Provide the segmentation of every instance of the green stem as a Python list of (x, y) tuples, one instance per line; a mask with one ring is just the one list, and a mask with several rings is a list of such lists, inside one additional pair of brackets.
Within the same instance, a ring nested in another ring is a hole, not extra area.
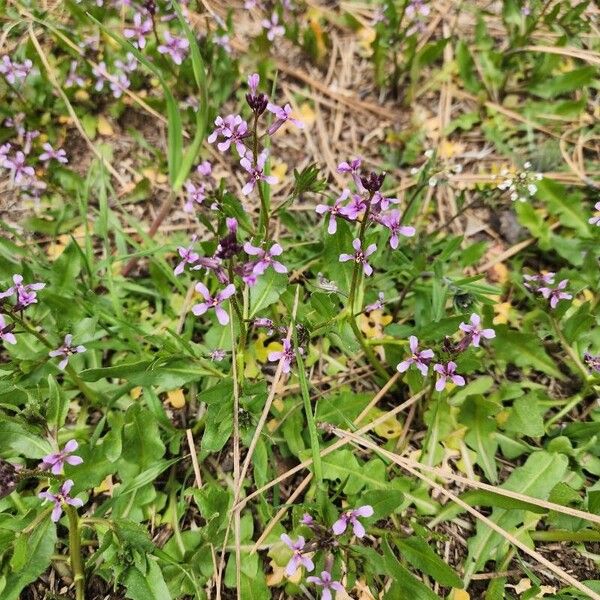
[(590, 374), (578, 355), (573, 349), (568, 342), (564, 336), (560, 328), (559, 324), (555, 318), (551, 316), (550, 319), (552, 323), (554, 329), (565, 350), (583, 376), (584, 382), (588, 382), (590, 378)]
[(385, 380), (389, 380), (389, 375), (384, 367), (379, 360), (372, 348), (368, 344), (358, 326), (355, 319), (352, 317), (348, 320), (356, 338), (364, 352), (367, 359), (378, 375)]
[(534, 531), (530, 532), (531, 539), (535, 541), (554, 542), (596, 542), (600, 541), (600, 531), (588, 530), (579, 531), (557, 530), (549, 530), (545, 531)]
[(323, 490), (323, 477), (318, 434), (315, 421), (315, 417), (312, 410), (308, 384), (303, 359), (298, 346), (296, 329), (294, 325), (294, 340), (296, 360), (298, 367), (298, 373), (300, 385), (306, 416), (311, 448), (315, 481), (318, 490)]
[[(265, 242), (269, 240), (269, 231), (270, 217), (268, 204), (264, 193), (264, 189), (261, 181), (257, 181), (257, 186), (261, 204), (261, 214), (259, 219), (262, 223), (264, 228), (264, 240)], [(253, 157), (255, 168), (258, 163), (258, 140), (259, 142), (258, 133), (258, 123), (259, 115), (255, 112), (253, 127)]]
[(79, 524), (79, 519), (76, 511), (74, 507), (67, 505), (65, 508), (68, 518), (69, 524), (69, 552), (72, 571), (76, 594), (76, 600), (85, 600), (85, 577), (81, 552), (81, 544)]

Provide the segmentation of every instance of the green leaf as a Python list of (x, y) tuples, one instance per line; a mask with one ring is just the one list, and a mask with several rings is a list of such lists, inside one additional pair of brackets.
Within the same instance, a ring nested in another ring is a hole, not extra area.
[(531, 334), (516, 331), (509, 329), (506, 325), (496, 326), (496, 342), (494, 346), (497, 356), (507, 362), (513, 363), (520, 367), (531, 367), (561, 380), (565, 379), (564, 375), (558, 370), (553, 361), (545, 351), (541, 345), (532, 343), (532, 338)]
[(126, 589), (126, 597), (132, 600), (170, 600), (172, 597), (166, 584), (162, 573), (156, 561), (148, 557), (147, 566), (147, 571), (145, 574), (140, 571), (138, 567), (130, 567), (127, 571), (124, 577), (124, 582)]
[(440, 600), (438, 596), (403, 566), (399, 562), (389, 545), (388, 541), (384, 540), (382, 545), (386, 567), (394, 579), (394, 583), (385, 597), (394, 598), (409, 598), (412, 600)]
[(432, 577), (442, 585), (449, 587), (462, 588), (462, 581), (451, 567), (446, 564), (423, 539), (415, 536), (405, 538), (399, 538), (394, 541), (402, 556), (420, 571), (424, 572)]
[(0, 600), (18, 600), (21, 592), (28, 584), (36, 580), (49, 566), (57, 539), (56, 526), (47, 516), (29, 536), (27, 543), (27, 551), (23, 558), (23, 562), (18, 570), (8, 575), (4, 589), (0, 596)]
[(514, 402), (508, 418), (505, 425), (505, 430), (531, 437), (539, 437), (544, 435), (545, 430), (544, 425), (543, 414), (535, 397), (523, 397), (518, 399)]
[(546, 99), (553, 98), (559, 95), (581, 89), (591, 84), (597, 76), (597, 68), (592, 66), (586, 66), (561, 74), (550, 77), (546, 77), (543, 81), (529, 86), (529, 91), (536, 95)]
[(394, 489), (389, 489), (385, 490), (373, 490), (367, 491), (361, 496), (360, 505), (371, 505), (374, 511), (372, 518), (373, 522), (387, 517), (399, 509), (403, 503), (404, 499), (404, 492)]
[(581, 201), (581, 195), (577, 193), (569, 193), (564, 185), (550, 179), (544, 178), (537, 185), (538, 189), (537, 193), (537, 197), (546, 202), (549, 210), (552, 214), (557, 215), (562, 224), (577, 231), (580, 236), (587, 238), (590, 236), (589, 225), (587, 221), (588, 217), (586, 211), (582, 210)]
[(250, 303), (251, 307), (249, 317), (252, 318), (267, 307), (276, 302), (287, 287), (288, 280), (286, 276), (282, 274), (276, 273), (273, 269), (269, 269), (263, 276), (259, 278), (257, 282), (250, 290)]
[(47, 420), (49, 425), (55, 427), (57, 430), (64, 425), (68, 412), (68, 401), (57, 384), (53, 376), (49, 374), (48, 379), (48, 392), (49, 390), (46, 414)]
[(494, 436), (496, 429), (496, 423), (493, 417), (498, 411), (500, 407), (495, 403), (485, 399), (481, 396), (469, 396), (463, 405), (458, 420), (469, 428), (465, 437), (466, 444), (477, 453), (476, 463), (480, 465), (489, 481), (493, 483), (497, 483), (497, 469), (495, 457), (498, 444)]

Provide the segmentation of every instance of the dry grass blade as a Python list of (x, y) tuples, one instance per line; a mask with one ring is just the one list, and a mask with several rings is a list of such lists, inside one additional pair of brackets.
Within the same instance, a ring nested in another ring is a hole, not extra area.
[(56, 78), (52, 68), (46, 58), (45, 54), (38, 41), (33, 29), (32, 23), (29, 23), (28, 31), (30, 39), (46, 71), (49, 80), (63, 101), (76, 128), (92, 152), (118, 182), (121, 187), (126, 187), (127, 183), (122, 177), (96, 148), (85, 132), (69, 100)]
[[(438, 492), (457, 504), (477, 519), (492, 529), (510, 543), (540, 563), (565, 582), (571, 585), (594, 600), (600, 600), (600, 595), (586, 586), (559, 567), (555, 565), (538, 552), (532, 549), (484, 515), (469, 505), (457, 496), (440, 485), (422, 473), (400, 457), (384, 450), (375, 444), (357, 435), (333, 428), (333, 433), (345, 437), (360, 446), (368, 447), (387, 457), (414, 476), (422, 480)], [(535, 503), (538, 499), (532, 499)]]

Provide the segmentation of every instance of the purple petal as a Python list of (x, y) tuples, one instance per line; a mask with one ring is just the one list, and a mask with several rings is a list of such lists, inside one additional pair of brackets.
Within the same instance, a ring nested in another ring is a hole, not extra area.
[(62, 514), (62, 508), (60, 504), (58, 503), (57, 502), (51, 514), (51, 519), (54, 523), (59, 521)]
[(215, 312), (218, 320), (221, 325), (227, 325), (229, 322), (229, 316), (227, 312), (220, 306), (216, 306), (215, 308)]
[(346, 262), (354, 259), (354, 256), (349, 254), (342, 253), (339, 257), (339, 262)]
[(446, 383), (446, 378), (443, 374), (442, 376), (440, 376), (436, 382), (435, 387), (436, 391), (440, 392), (444, 390)]
[(366, 532), (364, 526), (356, 519), (354, 519), (353, 524), (353, 533), (359, 538), (363, 538)]
[(285, 570), (285, 574), (289, 577), (293, 576), (293, 575), (296, 571), (300, 563), (300, 557), (294, 555), (290, 560), (287, 565)]
[(465, 379), (462, 376), (458, 375), (453, 375), (451, 379), (452, 379), (453, 383), (458, 386), (464, 386), (466, 382), (465, 383)]
[(83, 463), (83, 459), (81, 457), (73, 455), (66, 458), (66, 462), (70, 465), (75, 466)]
[(355, 510), (354, 513), (356, 516), (367, 517), (367, 518), (373, 516), (374, 512), (373, 506), (369, 505), (363, 505)]
[(301, 564), (306, 568), (306, 570), (310, 572), (314, 570), (314, 564), (312, 560), (308, 557), (306, 556), (302, 556), (300, 560)]
[(409, 344), (410, 350), (414, 353), (417, 351), (418, 347), (418, 340), (416, 336), (411, 335), (409, 338)]
[(205, 303), (198, 303), (192, 307), (192, 313), (197, 316), (199, 316), (205, 313), (208, 309), (208, 305)]
[(421, 373), (423, 377), (427, 376), (428, 370), (428, 366), (425, 364), (421, 362), (415, 362), (415, 365), (417, 368)]
[(211, 299), (210, 293), (208, 289), (204, 283), (200, 282), (197, 282), (195, 288), (196, 292), (200, 293), (206, 301)]
[(332, 527), (332, 530), (335, 535), (339, 535), (343, 534), (347, 527), (347, 522), (346, 518), (342, 517), (335, 522)]
[(78, 444), (76, 440), (73, 439), (68, 441), (65, 445), (63, 449), (63, 451), (71, 453), (77, 450), (78, 446)]
[(406, 360), (399, 363), (396, 368), (399, 373), (402, 373), (408, 370), (413, 361), (409, 359), (410, 360)]

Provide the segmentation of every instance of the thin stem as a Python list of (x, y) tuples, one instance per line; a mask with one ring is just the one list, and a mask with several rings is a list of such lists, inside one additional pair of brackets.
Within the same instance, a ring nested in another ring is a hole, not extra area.
[(355, 319), (352, 317), (348, 320), (356, 338), (364, 352), (367, 359), (378, 375), (386, 380), (390, 377), (388, 373), (377, 357), (374, 351), (368, 344), (358, 326)]
[(298, 373), (309, 434), (313, 464), (314, 474), (317, 490), (323, 490), (323, 476), (319, 442), (319, 437), (317, 431), (315, 420), (315, 416), (312, 410), (309, 389), (309, 384), (306, 377), (305, 368), (302, 356), (299, 350), (297, 338), (297, 332), (294, 325), (294, 341), (296, 361), (298, 366)]
[(578, 369), (581, 373), (585, 382), (586, 382), (590, 379), (590, 375), (587, 369), (576, 352), (572, 348), (564, 336), (557, 320), (551, 315), (550, 319), (554, 329), (565, 350), (569, 356), (573, 361)]
[[(264, 193), (264, 189), (261, 181), (257, 181), (257, 186), (261, 204), (261, 208), (260, 221), (262, 222), (264, 229), (264, 240), (265, 242), (269, 240), (269, 230), (270, 218), (268, 204)], [(259, 140), (258, 133), (258, 123), (259, 117), (258, 113), (255, 112), (253, 126), (253, 152), (254, 166), (258, 167), (258, 144)]]
[(590, 530), (577, 531), (559, 530), (550, 530), (546, 531), (534, 531), (530, 532), (531, 539), (535, 541), (554, 542), (596, 542), (600, 541), (600, 531)]
[(79, 524), (79, 519), (76, 511), (74, 507), (67, 505), (65, 508), (68, 518), (69, 524), (69, 552), (72, 571), (76, 594), (76, 600), (85, 600), (85, 577), (81, 552), (81, 542)]

